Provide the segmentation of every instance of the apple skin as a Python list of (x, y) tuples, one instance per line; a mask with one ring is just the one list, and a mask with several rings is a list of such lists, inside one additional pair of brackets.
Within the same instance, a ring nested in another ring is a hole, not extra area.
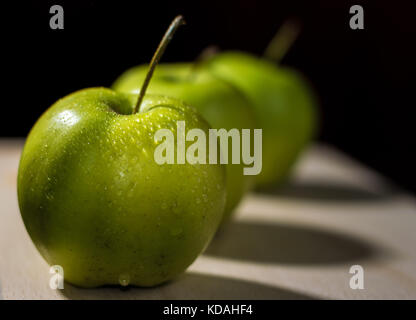
[(176, 121), (186, 121), (186, 129), (199, 128), (208, 133), (209, 125), (195, 110), (174, 99), (145, 95), (141, 112), (132, 114), (137, 96), (122, 94), (106, 88), (92, 88), (75, 92), (58, 101), (43, 114), (31, 130), (24, 147), (20, 162), (18, 176), (18, 197), (21, 214), (28, 232), (37, 248), (50, 265), (62, 265), (66, 281), (81, 287), (92, 287), (122, 283), (140, 286), (154, 286), (171, 279), (186, 269), (207, 246), (220, 224), (225, 204), (225, 165), (186, 164), (158, 165), (154, 160), (154, 150), (158, 144), (154, 141), (154, 132), (160, 128), (172, 128), (176, 138)]
[(296, 71), (288, 68), (278, 67), (272, 62), (241, 52), (231, 52), (219, 53), (207, 61), (205, 65), (207, 69), (218, 77), (225, 79), (241, 90), (252, 102), (259, 125), (263, 130), (263, 163), (262, 172), (256, 176), (256, 188), (264, 188), (280, 184), (288, 178), (290, 171), (301, 152), (314, 136), (317, 128), (317, 100), (307, 81)]
[[(217, 78), (208, 72), (190, 63), (174, 63), (170, 64), (160, 64), (155, 70), (152, 80), (146, 92), (157, 94), (162, 93), (182, 100), (196, 108), (212, 127), (217, 129), (224, 128), (228, 130), (233, 128), (242, 129), (254, 129), (256, 125), (255, 117), (251, 105), (246, 97), (237, 89), (228, 83)], [(224, 221), (228, 220), (246, 192), (250, 189), (254, 181), (253, 176), (243, 176), (244, 163), (231, 164), (231, 143), (229, 150), (229, 164), (227, 164), (227, 198), (224, 216)], [(117, 91), (136, 94), (140, 93), (140, 87), (144, 80), (148, 69), (148, 65), (140, 65), (132, 68), (123, 73), (114, 83), (112, 88)]]

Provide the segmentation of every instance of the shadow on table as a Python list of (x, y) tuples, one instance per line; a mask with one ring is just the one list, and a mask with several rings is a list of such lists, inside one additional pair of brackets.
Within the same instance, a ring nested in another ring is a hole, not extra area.
[(319, 181), (297, 182), (295, 181), (289, 182), (285, 185), (280, 187), (274, 187), (267, 189), (256, 191), (257, 193), (262, 194), (275, 195), (281, 197), (294, 198), (306, 200), (323, 201), (346, 201), (350, 202), (367, 201), (379, 201), (386, 200), (393, 194), (393, 190), (371, 191), (358, 186), (349, 185), (335, 182), (325, 181)]
[(60, 292), (65, 297), (71, 299), (283, 299), (285, 300), (314, 299), (313, 297), (305, 295), (288, 290), (247, 281), (217, 276), (187, 272), (175, 280), (160, 286), (153, 288), (145, 288), (129, 287), (126, 289), (120, 289), (120, 287), (105, 287), (94, 289), (84, 289), (75, 287), (69, 284), (65, 283), (65, 289)]
[(206, 255), (247, 261), (284, 264), (300, 264), (304, 265), (317, 264), (332, 264), (349, 262), (355, 263), (359, 260), (368, 258), (376, 254), (376, 250), (369, 245), (357, 239), (338, 233), (326, 230), (285, 224), (271, 224), (256, 222), (243, 222), (235, 221), (225, 226), (218, 233), (206, 251)]

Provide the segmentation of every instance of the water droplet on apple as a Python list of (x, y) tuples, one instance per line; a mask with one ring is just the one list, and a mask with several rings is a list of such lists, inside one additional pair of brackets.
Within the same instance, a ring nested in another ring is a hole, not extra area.
[(130, 277), (129, 274), (126, 274), (124, 273), (119, 275), (119, 281), (120, 285), (124, 287), (129, 285), (130, 281)]

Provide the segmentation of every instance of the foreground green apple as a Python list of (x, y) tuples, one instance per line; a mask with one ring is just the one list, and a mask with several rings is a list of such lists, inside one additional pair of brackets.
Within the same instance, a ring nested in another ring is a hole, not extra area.
[[(146, 92), (157, 94), (165, 94), (182, 100), (196, 108), (215, 129), (223, 128), (229, 130), (233, 128), (242, 129), (251, 129), (255, 127), (255, 121), (252, 108), (248, 101), (238, 90), (227, 83), (212, 76), (209, 72), (189, 63), (159, 64)], [(252, 183), (253, 177), (243, 175), (243, 164), (231, 164), (230, 158), (227, 167), (227, 199), (224, 220), (228, 218)], [(144, 81), (148, 68), (147, 64), (130, 69), (122, 74), (115, 82), (113, 86), (114, 90), (129, 93), (140, 93), (140, 84)], [(228, 154), (231, 155), (231, 143)]]
[[(18, 197), (21, 214), (27, 230), (36, 246), (48, 263), (63, 267), (65, 280), (83, 287), (92, 287), (109, 284), (152, 286), (168, 280), (186, 269), (205, 248), (215, 233), (222, 218), (225, 205), (225, 166), (217, 164), (157, 164), (155, 151), (163, 143), (156, 138), (160, 128), (175, 135), (179, 120), (185, 124), (185, 134), (192, 129), (197, 129), (208, 135), (209, 125), (196, 111), (175, 99), (158, 96), (144, 95), (155, 66), (175, 30), (184, 21), (179, 15), (170, 26), (152, 60), (150, 71), (139, 96), (120, 93), (106, 88), (96, 88), (81, 90), (58, 101), (42, 115), (30, 132), (21, 157), (18, 175)], [(178, 144), (180, 140), (178, 135), (176, 140), (168, 140)], [(184, 142), (185, 149), (193, 142)]]
[(154, 160), (154, 132), (160, 128), (176, 129), (176, 121), (186, 121), (186, 129), (199, 128), (207, 132), (209, 126), (197, 113), (177, 100), (153, 96), (145, 96), (140, 113), (132, 114), (136, 96), (130, 96), (102, 88), (93, 88), (76, 92), (58, 101), (40, 118), (31, 131), (25, 145), (19, 166), (18, 183), (18, 196), (21, 213), (26, 227), (33, 241), (45, 259), (52, 265), (61, 265), (64, 269), (65, 280), (82, 287), (90, 287), (108, 284), (117, 284), (121, 281), (140, 286), (152, 286), (170, 279), (187, 268), (204, 249), (216, 231), (221, 220), (225, 202), (225, 166), (208, 164), (158, 165)]
[(256, 178), (256, 185), (260, 188), (280, 183), (286, 179), (297, 157), (314, 135), (316, 129), (317, 115), (315, 96), (302, 76), (293, 70), (288, 68), (278, 67), (273, 63), (241, 52), (227, 52), (216, 55), (205, 64), (209, 71), (233, 84), (246, 94), (253, 104), (257, 120), (259, 121), (259, 127), (263, 129), (263, 166), (262, 171)]

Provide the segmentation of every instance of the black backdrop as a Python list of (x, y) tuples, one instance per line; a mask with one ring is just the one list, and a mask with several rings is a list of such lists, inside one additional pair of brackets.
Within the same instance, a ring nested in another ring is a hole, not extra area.
[[(404, 187), (416, 191), (415, 172), (416, 157), (414, 84), (416, 24), (411, 1), (289, 1), (209, 1), (197, 2), (165, 1), (55, 1), (22, 1), (12, 4), (1, 3), (1, 38), (3, 90), (0, 137), (25, 136), (41, 113), (57, 99), (75, 90), (92, 86), (109, 86), (120, 73), (130, 66), (148, 61), (171, 19), (180, 12), (188, 22), (177, 34), (163, 57), (163, 61), (192, 60), (207, 46), (213, 44), (223, 49), (240, 49), (260, 54), (283, 21), (288, 17), (296, 17), (302, 20), (304, 28), (298, 40), (282, 62), (300, 69), (311, 79), (321, 99), (322, 125), (319, 140), (331, 143), (388, 176)], [(54, 4), (62, 4), (65, 14), (65, 30), (51, 30), (49, 26), (49, 7)], [(349, 26), (349, 7), (355, 4), (362, 4), (365, 14), (365, 30), (351, 30)]]

